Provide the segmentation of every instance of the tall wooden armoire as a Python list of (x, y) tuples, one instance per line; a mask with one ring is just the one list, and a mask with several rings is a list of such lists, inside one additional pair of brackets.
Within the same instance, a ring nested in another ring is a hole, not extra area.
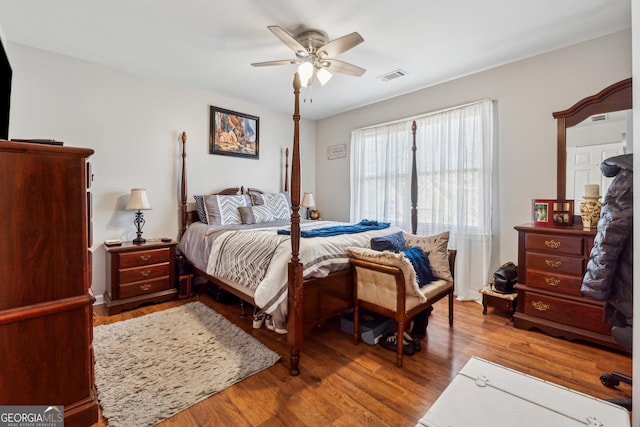
[(94, 152), (90, 149), (43, 144), (0, 141), (0, 405), (64, 405), (65, 426), (88, 426), (98, 421), (98, 404), (94, 381), (92, 338), (92, 304), (95, 299), (91, 291), (91, 196), (90, 189), (92, 176), (88, 159)]

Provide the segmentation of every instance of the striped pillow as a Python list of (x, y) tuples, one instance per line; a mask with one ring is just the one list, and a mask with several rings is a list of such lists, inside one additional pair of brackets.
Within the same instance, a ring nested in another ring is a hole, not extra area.
[(268, 206), (253, 206), (252, 209), (255, 220), (255, 223), (264, 223), (269, 222), (275, 220), (271, 210)]
[(193, 195), (195, 201), (198, 217), (201, 223), (208, 224), (208, 220), (206, 211), (204, 203), (204, 196), (200, 195)]
[(239, 207), (248, 205), (247, 197), (243, 195), (209, 195), (204, 197), (204, 204), (208, 220), (208, 224), (214, 225), (240, 224), (241, 220), (238, 208)]
[(260, 205), (258, 206), (252, 206), (240, 207), (238, 208), (240, 215), (242, 224), (247, 224), (264, 223), (268, 222), (273, 221), (273, 217), (269, 208), (265, 206)]
[(291, 214), (291, 211), (289, 203), (284, 193), (278, 193), (276, 194), (262, 194), (263, 207), (264, 205), (270, 210), (274, 220), (289, 219)]

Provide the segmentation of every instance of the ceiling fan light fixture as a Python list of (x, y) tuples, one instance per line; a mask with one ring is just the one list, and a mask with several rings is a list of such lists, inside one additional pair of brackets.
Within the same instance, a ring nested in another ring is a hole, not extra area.
[(298, 73), (300, 77), (302, 87), (307, 87), (308, 83), (310, 82), (312, 77), (313, 77), (314, 69), (313, 65), (309, 62), (305, 61), (298, 67)]
[(322, 86), (323, 85), (325, 84), (331, 79), (332, 75), (329, 71), (324, 68), (318, 68), (316, 72), (317, 77)]
[(362, 68), (334, 58), (365, 41), (356, 31), (328, 42), (326, 33), (318, 30), (309, 30), (303, 31), (294, 36), (278, 25), (273, 25), (267, 27), (275, 36), (295, 53), (297, 59), (287, 60), (279, 60), (254, 63), (250, 64), (256, 67), (280, 65), (298, 64), (298, 73), (302, 87), (308, 87), (314, 84), (316, 78), (323, 85), (329, 81), (334, 73), (344, 74), (359, 77), (366, 71)]

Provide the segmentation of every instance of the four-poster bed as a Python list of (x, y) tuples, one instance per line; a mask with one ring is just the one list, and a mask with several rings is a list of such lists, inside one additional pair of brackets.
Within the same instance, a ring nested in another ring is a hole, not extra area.
[[(288, 265), (285, 272), (284, 262), (266, 272), (264, 281), (272, 281), (271, 276), (284, 275), (284, 289), (272, 292), (266, 299), (273, 303), (280, 296), (280, 306), (285, 306), (287, 339), (290, 351), (290, 375), (299, 375), (299, 364), (303, 338), (313, 327), (323, 324), (328, 319), (344, 313), (353, 308), (353, 277), (345, 247), (350, 246), (370, 247), (370, 237), (387, 235), (401, 230), (395, 227), (381, 228), (346, 236), (331, 237), (340, 243), (329, 246), (339, 247), (338, 252), (320, 256), (314, 246), (322, 239), (303, 239), (301, 256), (301, 229), (307, 230), (322, 225), (323, 221), (305, 221), (301, 228), (300, 207), (300, 151), (299, 130), (300, 114), (299, 109), (300, 81), (297, 73), (294, 79), (294, 129), (291, 164), (290, 203), (290, 219), (275, 225), (290, 227), (290, 250), (287, 244), (279, 245), (275, 251), (270, 265), (275, 265), (281, 246), (286, 246)], [(187, 210), (186, 164), (186, 134), (182, 133), (182, 167), (180, 188), (181, 196), (181, 208), (180, 249), (197, 274), (202, 276), (214, 284), (256, 307), (263, 308), (264, 297), (261, 288), (249, 289), (238, 285), (226, 277), (214, 274), (211, 265), (188, 248), (200, 246), (200, 251), (213, 254), (222, 247), (219, 242), (225, 240), (216, 235), (217, 231), (197, 221), (197, 212)], [(266, 194), (255, 188), (231, 187), (218, 192), (214, 196), (246, 197), (253, 200), (254, 196)], [(307, 252), (314, 252), (315, 258), (335, 258), (341, 266), (321, 267), (322, 274), (309, 274), (310, 270), (317, 270), (313, 263), (308, 260)], [(416, 228), (415, 175), (412, 179), (412, 231), (415, 235)], [(199, 243), (190, 244), (194, 241), (193, 235), (199, 227), (207, 240), (213, 240), (207, 249), (201, 249), (207, 244)], [(224, 230), (225, 236), (244, 231), (234, 231), (242, 226), (233, 225)], [(288, 152), (287, 148), (285, 181), (284, 188), (288, 190)], [(413, 133), (413, 164), (415, 170), (415, 122), (412, 131)], [(265, 230), (259, 224), (248, 225), (259, 232)], [(271, 270), (281, 270), (272, 274)], [(234, 258), (240, 260), (242, 256)]]

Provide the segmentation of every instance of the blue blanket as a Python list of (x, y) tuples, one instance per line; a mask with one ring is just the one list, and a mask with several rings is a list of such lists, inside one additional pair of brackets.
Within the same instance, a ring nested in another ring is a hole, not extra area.
[[(301, 237), (322, 237), (333, 236), (343, 234), (350, 234), (382, 229), (390, 227), (390, 223), (362, 219), (358, 224), (341, 225), (319, 228), (301, 231)], [(291, 230), (280, 229), (277, 233), (281, 235), (289, 235)]]

